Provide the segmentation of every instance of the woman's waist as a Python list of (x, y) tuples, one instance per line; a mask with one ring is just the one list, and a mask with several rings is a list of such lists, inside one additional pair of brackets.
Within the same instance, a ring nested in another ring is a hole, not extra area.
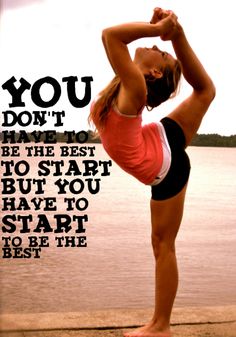
[(132, 175), (139, 180), (145, 184), (152, 184), (154, 179), (160, 172), (161, 168), (163, 164), (162, 155), (161, 153), (146, 153), (141, 155), (140, 151), (136, 151), (132, 152), (128, 151), (127, 152), (122, 148), (113, 152), (105, 148), (106, 151), (113, 161), (125, 171)]

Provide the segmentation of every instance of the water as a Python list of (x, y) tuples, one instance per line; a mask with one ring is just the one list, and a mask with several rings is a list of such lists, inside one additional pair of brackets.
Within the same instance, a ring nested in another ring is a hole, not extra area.
[[(94, 196), (83, 194), (89, 199), (88, 222), (85, 226), (88, 246), (84, 248), (55, 248), (54, 234), (50, 232), (50, 247), (42, 249), (41, 259), (1, 259), (1, 313), (22, 313), (93, 310), (111, 308), (145, 308), (153, 305), (154, 282), (154, 262), (150, 242), (149, 187), (144, 186), (123, 172), (113, 163), (111, 177), (103, 177), (100, 193)], [(187, 195), (184, 217), (177, 240), (177, 251), (180, 274), (180, 283), (175, 305), (180, 306), (219, 305), (236, 304), (236, 293), (235, 289), (236, 269), (235, 249), (236, 245), (236, 169), (236, 148), (202, 148), (190, 147), (188, 151), (192, 164), (192, 170)], [(64, 213), (63, 196), (57, 196), (53, 183), (56, 177), (50, 176), (47, 181), (46, 196), (56, 196), (58, 200), (58, 213)], [(108, 159), (101, 146), (96, 145), (97, 158)], [(31, 161), (30, 177), (35, 177), (34, 169), (37, 165), (37, 158)], [(52, 214), (47, 213), (51, 225), (55, 222)], [(26, 195), (29, 201), (34, 195)], [(34, 216), (40, 212), (35, 210)], [(17, 211), (18, 215), (24, 211)], [(19, 227), (15, 234), (19, 233)]]

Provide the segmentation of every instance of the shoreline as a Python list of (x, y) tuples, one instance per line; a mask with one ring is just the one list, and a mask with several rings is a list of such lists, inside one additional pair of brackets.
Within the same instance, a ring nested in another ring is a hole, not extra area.
[[(1, 321), (0, 334), (1, 337), (34, 337), (38, 336), (43, 337), (86, 336), (99, 336), (102, 331), (101, 336), (110, 336), (112, 330), (112, 336), (122, 336), (122, 332), (126, 330), (133, 329), (146, 323), (151, 317), (153, 310), (151, 307), (146, 309), (122, 309), (78, 312), (26, 314), (8, 314), (0, 315), (0, 323)], [(206, 331), (210, 330), (221, 331), (219, 337), (227, 336), (232, 337), (236, 337), (236, 305), (225, 306), (184, 307), (174, 308), (172, 316), (172, 329), (176, 337), (178, 337), (178, 331), (185, 335), (184, 330), (188, 337), (193, 336), (196, 331)], [(206, 336), (217, 336), (219, 335), (206, 332)], [(203, 336), (202, 333), (196, 336)]]

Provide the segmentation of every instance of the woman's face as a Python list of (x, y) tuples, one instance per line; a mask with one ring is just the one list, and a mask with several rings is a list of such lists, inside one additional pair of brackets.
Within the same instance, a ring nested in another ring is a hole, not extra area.
[(134, 61), (141, 69), (145, 71), (145, 69), (152, 69), (153, 67), (157, 67), (158, 69), (162, 69), (166, 67), (164, 66), (170, 65), (170, 66), (175, 64), (175, 59), (168, 53), (164, 51), (161, 51), (158, 47), (154, 45), (152, 48), (137, 48), (135, 54)]

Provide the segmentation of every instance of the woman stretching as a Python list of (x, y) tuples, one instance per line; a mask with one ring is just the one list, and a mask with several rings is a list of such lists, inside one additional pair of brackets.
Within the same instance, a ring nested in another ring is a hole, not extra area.
[[(155, 7), (151, 23), (128, 23), (105, 29), (102, 35), (103, 43), (110, 63), (115, 73), (115, 77), (99, 95), (97, 99), (92, 105), (89, 118), (95, 125), (100, 135), (104, 148), (110, 156), (120, 167), (143, 183), (151, 186), (151, 202), (152, 242), (156, 265), (156, 285), (155, 308), (153, 317), (148, 324), (130, 333), (126, 333), (125, 337), (170, 337), (170, 318), (178, 283), (178, 274), (175, 251), (175, 240), (182, 219), (185, 195), (190, 169), (190, 164), (185, 149), (189, 144), (199, 128), (201, 121), (215, 95), (215, 88), (210, 78), (187, 41), (184, 31), (173, 12)], [(169, 114), (159, 122), (142, 126), (142, 111), (145, 106), (150, 110), (158, 106), (176, 93), (181, 72), (192, 88), (192, 94), (187, 98)], [(135, 40), (149, 37), (159, 37), (164, 41), (171, 41), (177, 59), (155, 46), (151, 48), (137, 48), (133, 61), (130, 56), (127, 45)]]

